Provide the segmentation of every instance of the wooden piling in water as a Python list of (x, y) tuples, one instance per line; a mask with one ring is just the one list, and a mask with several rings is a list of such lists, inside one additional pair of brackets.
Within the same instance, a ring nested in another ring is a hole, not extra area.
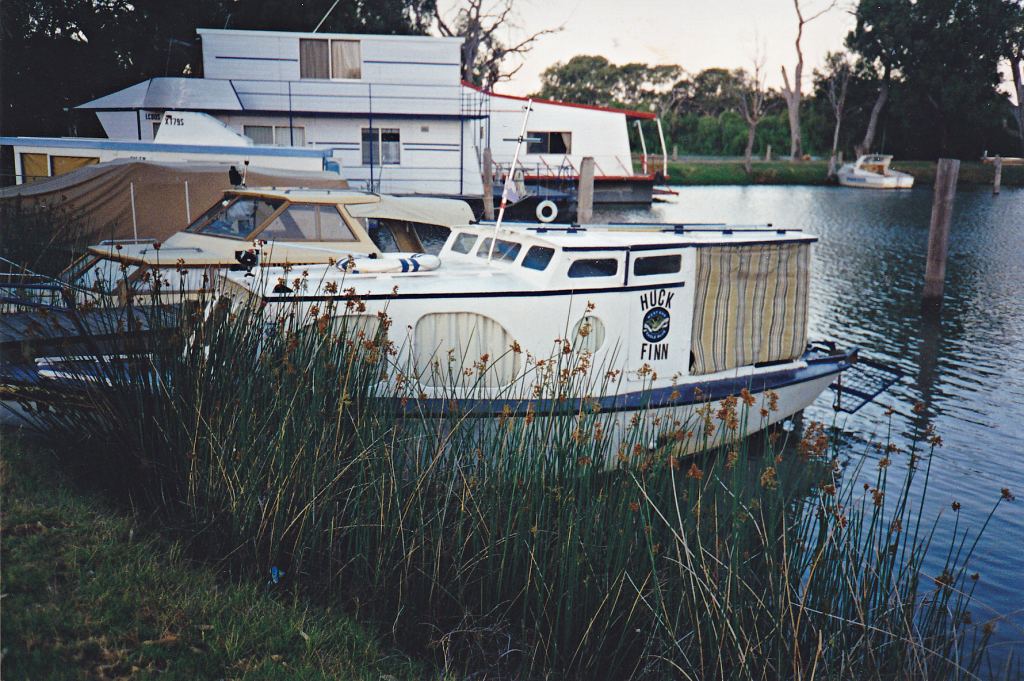
[(594, 178), (595, 162), (593, 157), (584, 157), (581, 162), (579, 178), (579, 183), (577, 199), (577, 223), (584, 224), (591, 222), (593, 215)]
[(490, 147), (486, 147), (483, 151), (482, 173), (483, 191), (483, 218), (488, 221), (493, 221), (495, 218), (493, 188), (493, 169), (492, 152)]
[(766, 147), (765, 160), (766, 161), (771, 161), (772, 159), (772, 147), (769, 143)]
[(927, 258), (923, 296), (925, 300), (940, 300), (943, 294), (948, 246), (948, 240), (959, 169), (960, 161), (953, 159), (938, 159), (935, 181), (933, 202), (929, 233)]
[(998, 156), (993, 161), (994, 170), (993, 187), (993, 195), (999, 195), (1001, 187), (1002, 157)]

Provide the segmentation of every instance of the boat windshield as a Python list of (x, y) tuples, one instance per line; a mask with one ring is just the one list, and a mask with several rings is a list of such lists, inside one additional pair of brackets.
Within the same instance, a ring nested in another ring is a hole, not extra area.
[(209, 210), (189, 227), (188, 231), (208, 235), (239, 239), (243, 239), (253, 232), (278, 210), (284, 201), (254, 197), (236, 197), (225, 199)]

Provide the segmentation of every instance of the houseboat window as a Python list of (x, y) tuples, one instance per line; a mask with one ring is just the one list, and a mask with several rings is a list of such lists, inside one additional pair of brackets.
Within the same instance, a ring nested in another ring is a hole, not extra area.
[(521, 264), (524, 267), (541, 271), (545, 270), (550, 262), (554, 254), (554, 249), (540, 246), (531, 246), (527, 252)]
[(361, 79), (361, 56), (360, 41), (354, 40), (300, 39), (300, 79)]
[(305, 129), (301, 126), (244, 125), (243, 134), (252, 139), (255, 144), (269, 146), (305, 146)]
[(614, 259), (581, 259), (573, 262), (568, 271), (568, 277), (573, 278), (600, 277), (613, 276), (617, 274), (618, 265), (618, 261)]
[(329, 40), (324, 39), (300, 39), (299, 44), (300, 78), (305, 79), (330, 79), (330, 72)]
[(304, 127), (298, 126), (274, 126), (274, 144), (277, 146), (293, 146), (298, 147), (305, 146), (305, 132)]
[(491, 252), (491, 238), (486, 238), (481, 243), (477, 251), (477, 256), (481, 258), (486, 258), (490, 257), (494, 260), (511, 262), (515, 260), (521, 249), (521, 244), (514, 242), (503, 240), (497, 240), (494, 245), (492, 257)]
[(469, 233), (459, 233), (456, 237), (452, 245), (451, 250), (456, 253), (467, 254), (470, 252), (477, 239), (477, 235)]
[(527, 153), (532, 154), (567, 154), (571, 153), (571, 144), (572, 132), (542, 132), (532, 131), (527, 133), (528, 141)]
[(274, 144), (274, 133), (273, 126), (253, 125), (243, 125), (243, 134), (253, 140), (255, 144), (260, 145), (269, 146)]
[(400, 165), (400, 131), (396, 129), (362, 128), (362, 165)]
[(227, 199), (210, 209), (191, 226), (188, 231), (211, 235), (240, 239), (244, 238), (264, 222), (282, 205), (283, 201), (258, 198), (240, 198)]
[(336, 208), (332, 206), (319, 206), (319, 232), (321, 241), (354, 241), (355, 237), (351, 230), (345, 222)]
[(361, 79), (361, 57), (360, 42), (356, 40), (331, 40), (331, 78), (336, 79)]
[(49, 176), (49, 167), (46, 153), (20, 153), (21, 164), (22, 180), (25, 184)]
[(634, 264), (633, 273), (636, 276), (644, 276), (674, 274), (679, 272), (681, 268), (681, 255), (668, 255), (637, 258)]
[(50, 156), (50, 171), (52, 176), (58, 176), (78, 169), (87, 166), (97, 164), (99, 159), (94, 157)]

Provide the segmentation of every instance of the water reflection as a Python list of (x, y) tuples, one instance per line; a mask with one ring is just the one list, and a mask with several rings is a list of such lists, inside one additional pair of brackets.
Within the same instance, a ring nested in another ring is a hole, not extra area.
[[(1017, 554), (1024, 541), (1024, 304), (1024, 189), (1005, 189), (997, 199), (987, 190), (963, 190), (957, 195), (950, 238), (945, 295), (941, 309), (921, 307), (931, 195), (930, 187), (890, 193), (826, 187), (681, 187), (672, 202), (657, 204), (650, 210), (602, 210), (596, 218), (606, 221), (726, 222), (800, 227), (821, 237), (814, 251), (810, 325), (812, 338), (831, 338), (902, 368), (907, 377), (887, 395), (841, 423), (862, 441), (883, 439), (890, 426), (903, 449), (931, 423), (945, 443), (934, 455), (925, 514), (952, 516), (951, 502), (961, 502), (960, 527), (979, 528), (1004, 486), (1019, 493), (1022, 500), (999, 511), (978, 548), (982, 578), (976, 593), (981, 617), (989, 607), (1008, 616), (997, 625), (996, 636), (1000, 649), (1024, 648), (1024, 573)], [(831, 395), (825, 393), (804, 417), (832, 423)], [(952, 539), (952, 518), (944, 518), (937, 528), (939, 545)], [(870, 448), (859, 447), (850, 457), (881, 457)], [(941, 563), (923, 565), (923, 570), (941, 570)]]

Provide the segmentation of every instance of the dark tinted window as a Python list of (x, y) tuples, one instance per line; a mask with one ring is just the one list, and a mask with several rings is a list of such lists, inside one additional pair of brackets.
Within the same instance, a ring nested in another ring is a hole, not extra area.
[(476, 235), (468, 233), (459, 233), (456, 237), (452, 245), (451, 250), (457, 253), (468, 254), (471, 250), (477, 239)]
[(681, 256), (677, 254), (675, 255), (668, 255), (637, 258), (634, 264), (634, 275), (638, 276), (661, 275), (678, 273), (681, 268)]
[(525, 267), (537, 270), (542, 271), (548, 266), (554, 254), (554, 249), (540, 246), (532, 246), (527, 252), (521, 264)]
[(521, 249), (521, 244), (503, 240), (497, 240), (494, 245), (493, 254), (491, 256), (491, 237), (483, 240), (477, 252), (477, 256), (483, 258), (491, 257), (492, 260), (505, 261), (514, 261), (518, 255)]
[(573, 262), (569, 269), (568, 274), (569, 278), (599, 277), (612, 276), (617, 274), (618, 261), (614, 259), (581, 259)]

